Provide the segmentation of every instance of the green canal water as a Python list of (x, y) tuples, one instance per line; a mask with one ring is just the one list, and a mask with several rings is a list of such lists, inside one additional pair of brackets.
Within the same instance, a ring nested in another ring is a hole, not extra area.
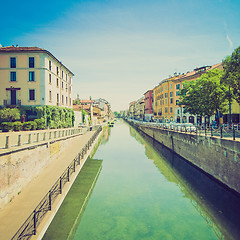
[(240, 201), (239, 196), (226, 190), (223, 186), (217, 183), (203, 173), (150, 138), (140, 133), (123, 121), (119, 120), (114, 127), (106, 130), (102, 138), (102, 141), (93, 158), (103, 160), (102, 169), (75, 233), (74, 240), (166, 240), (175, 239), (180, 240), (184, 239), (189, 240), (240, 239)]

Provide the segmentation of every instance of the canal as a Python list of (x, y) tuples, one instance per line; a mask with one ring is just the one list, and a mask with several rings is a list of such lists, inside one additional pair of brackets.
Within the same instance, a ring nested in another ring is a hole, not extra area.
[(205, 174), (150, 138), (140, 133), (123, 121), (118, 120), (113, 128), (108, 128), (103, 135), (101, 143), (93, 158), (103, 160), (102, 169), (75, 233), (74, 240), (87, 240), (91, 239), (98, 240), (133, 240), (184, 239), (188, 240), (195, 239), (199, 240), (226, 239), (239, 239), (240, 233), (240, 200), (238, 195), (229, 191)]

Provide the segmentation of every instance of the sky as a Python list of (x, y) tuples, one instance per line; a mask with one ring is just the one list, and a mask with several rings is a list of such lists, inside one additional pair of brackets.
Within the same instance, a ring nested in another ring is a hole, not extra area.
[(113, 111), (128, 110), (129, 103), (142, 97), (147, 90), (152, 89), (164, 79), (175, 73), (185, 73), (198, 67), (220, 63), (226, 56), (230, 55), (240, 44), (240, 0), (90, 0), (55, 0), (49, 1), (43, 0), (39, 1), (19, 0), (6, 1), (0, 0), (0, 45), (5, 46), (17, 45), (27, 47), (35, 46), (46, 49), (51, 53), (75, 74), (73, 81), (73, 99), (79, 94), (80, 99), (91, 99), (103, 98), (110, 102)]

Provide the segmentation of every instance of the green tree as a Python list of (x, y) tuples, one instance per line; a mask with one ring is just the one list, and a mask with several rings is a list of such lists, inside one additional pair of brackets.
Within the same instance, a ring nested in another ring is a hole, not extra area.
[(226, 57), (223, 61), (223, 66), (224, 70), (222, 78), (222, 83), (224, 83), (229, 88), (229, 92), (228, 99), (230, 103), (234, 98), (240, 105), (240, 45), (239, 47), (235, 49), (231, 56)]
[(0, 122), (14, 122), (12, 121), (20, 120), (20, 110), (16, 108), (4, 108), (0, 110)]
[(194, 115), (198, 115), (203, 117), (207, 116), (209, 117), (219, 112), (219, 111), (224, 112), (226, 111), (226, 107), (227, 103), (226, 95), (228, 92), (227, 87), (221, 83), (222, 71), (218, 69), (213, 69), (204, 74), (199, 78), (195, 81), (185, 81), (184, 88), (180, 90), (180, 100), (178, 105), (184, 107), (184, 111)]

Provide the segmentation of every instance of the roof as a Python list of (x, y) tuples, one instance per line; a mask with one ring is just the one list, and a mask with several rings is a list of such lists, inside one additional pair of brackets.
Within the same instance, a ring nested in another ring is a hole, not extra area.
[(3, 53), (21, 52), (34, 52), (41, 53), (39, 52), (45, 53), (54, 59), (58, 62), (65, 68), (73, 75), (75, 75), (65, 66), (52, 54), (48, 51), (44, 49), (37, 47), (20, 47), (16, 45), (17, 46), (13, 46), (1, 47), (0, 50), (0, 54)]

